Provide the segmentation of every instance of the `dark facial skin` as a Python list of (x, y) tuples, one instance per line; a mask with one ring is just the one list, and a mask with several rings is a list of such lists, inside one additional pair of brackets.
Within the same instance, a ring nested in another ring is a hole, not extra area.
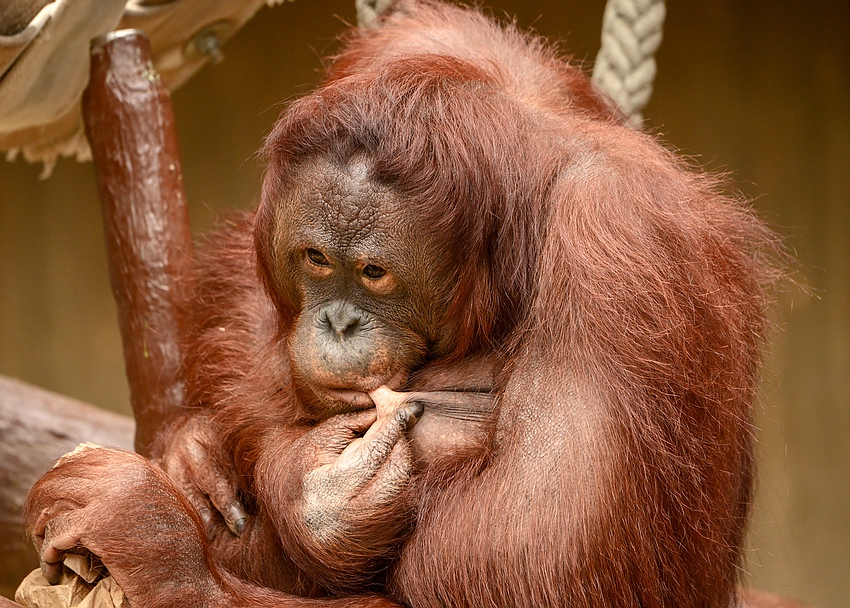
[[(286, 536), (293, 545), (343, 553), (350, 551), (340, 543), (353, 542), (361, 552), (368, 543), (377, 554), (398, 543), (409, 528), (411, 477), (432, 466), (445, 464), (487, 449), (494, 413), (493, 387), (500, 363), (496, 357), (469, 356), (459, 361), (439, 362), (454, 345), (455, 325), (445, 321), (457, 264), (441, 242), (420, 226), (413, 203), (370, 178), (367, 164), (356, 159), (343, 168), (324, 159), (303, 165), (292, 186), (283, 192), (276, 207), (271, 288), (295, 313), (293, 318), (284, 317), (284, 339), (279, 352), (288, 362), (300, 407), (310, 420), (298, 429), (269, 434), (258, 469), (263, 473), (264, 507), (272, 520), (304, 522), (286, 529)], [(254, 524), (240, 504), (237, 486), (224, 469), (213, 467), (207, 453), (212, 445), (203, 423), (196, 422), (173, 435), (164, 467), (173, 478), (186, 479), (190, 497), (216, 531), (216, 509), (235, 535)], [(392, 412), (376, 412), (375, 405), (383, 405), (374, 390), (395, 390)], [(230, 540), (220, 535), (217, 550), (225, 550)], [(384, 521), (378, 534), (368, 526)]]
[(299, 311), (289, 346), (291, 365), (298, 390), (308, 409), (319, 417), (374, 406), (367, 393), (383, 385), (399, 390), (407, 381), (410, 371), (452, 343), (452, 326), (441, 322), (449, 305), (451, 280), (450, 263), (439, 244), (416, 227), (408, 201), (371, 179), (367, 163), (356, 158), (343, 168), (326, 161), (316, 161), (304, 167), (296, 188), (282, 200), (277, 223), (276, 244), (277, 268), (295, 284), (289, 295)]
[[(366, 579), (401, 542), (412, 526), (414, 475), (433, 464), (485, 449), (492, 416), (493, 361), (473, 358), (452, 364), (435, 363), (455, 345), (455, 326), (447, 321), (455, 266), (447, 248), (421, 225), (415, 204), (370, 177), (368, 164), (356, 158), (342, 167), (324, 159), (303, 165), (292, 186), (281, 193), (272, 234), (272, 283), (279, 300), (296, 311), (293, 321), (284, 320), (289, 367), (301, 408), (314, 420), (300, 430), (269, 434), (256, 469), (262, 515), (279, 523), (279, 532), (305, 570), (321, 570), (328, 554), (365, 555), (348, 576)], [(389, 391), (402, 389), (394, 408), (384, 408), (375, 391), (379, 388)], [(338, 573), (329, 574), (324, 583), (329, 589), (344, 588)]]
[[(752, 415), (767, 294), (758, 289), (781, 276), (779, 242), (723, 184), (681, 162), (650, 135), (627, 128), (579, 69), (557, 59), (546, 44), (453, 4), (403, 2), (375, 28), (353, 33), (318, 90), (291, 105), (266, 141), (267, 174), (257, 215), (220, 233), (207, 263), (199, 255), (197, 316), (201, 330), (190, 351), (188, 423), (170, 424), (161, 440), (164, 470), (133, 454), (102, 449), (81, 453), (52, 470), (32, 489), (23, 512), (48, 576), (64, 552), (84, 547), (99, 556), (133, 607), (411, 606), (727, 607), (740, 604), (737, 591), (752, 482)], [(196, 512), (204, 507), (227, 520), (211, 534)], [(247, 498), (246, 521), (231, 506)], [(340, 161), (369, 146), (366, 157)], [(373, 161), (384, 181), (369, 177)]]
[[(198, 416), (174, 431), (162, 465), (198, 510), (220, 560), (237, 566), (246, 546), (257, 552), (276, 551), (277, 544), (265, 542), (261, 531), (272, 528), (299, 571), (311, 572), (326, 589), (342, 592), (376, 576), (412, 530), (416, 496), (413, 478), (434, 465), (447, 471), (452, 463), (488, 449), (494, 415), (493, 380), (500, 363), (494, 358), (472, 356), (452, 363), (439, 362), (455, 343), (454, 325), (445, 321), (451, 302), (454, 263), (443, 244), (423, 229), (409, 200), (369, 178), (368, 164), (355, 160), (343, 168), (322, 160), (303, 167), (294, 187), (281, 196), (275, 231), (274, 264), (278, 295), (289, 300), (297, 315), (286, 325), (281, 357), (288, 357), (294, 387), (302, 408), (315, 419), (297, 428), (269, 428), (256, 468), (255, 498), (260, 511), (250, 516), (240, 502), (237, 480), (211, 456), (216, 441), (205, 416)], [(345, 577), (323, 565), (331, 555), (351, 555)], [(289, 588), (296, 586), (297, 575), (282, 562), (273, 583)], [(388, 410), (378, 395), (392, 392), (395, 402)], [(223, 521), (232, 533), (220, 534)]]

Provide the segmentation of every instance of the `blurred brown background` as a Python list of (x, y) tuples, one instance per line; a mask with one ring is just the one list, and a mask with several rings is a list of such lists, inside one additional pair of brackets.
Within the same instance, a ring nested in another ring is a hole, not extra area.
[[(645, 113), (649, 123), (667, 142), (714, 170), (731, 170), (736, 186), (752, 197), (763, 216), (783, 234), (804, 266), (802, 278), (813, 294), (796, 291), (782, 295), (777, 317), (782, 330), (773, 339), (758, 417), (761, 473), (746, 569), (755, 585), (826, 608), (850, 606), (850, 4), (841, 1), (692, 0), (669, 3), (655, 94)], [(39, 167), (0, 161), (0, 372), (116, 411), (130, 412), (115, 311), (108, 285), (101, 224), (92, 167), (63, 159), (49, 180), (38, 181)], [(194, 228), (199, 231), (211, 226), (219, 208), (250, 205), (258, 190), (262, 171), (253, 155), (281, 109), (281, 101), (306, 92), (319, 77), (322, 55), (334, 49), (334, 37), (355, 20), (352, 0), (302, 0), (263, 11), (225, 47), (225, 63), (208, 67), (173, 96)], [(562, 46), (589, 65), (598, 47), (604, 0), (492, 0), (496, 15), (516, 16), (519, 24), (564, 42)]]

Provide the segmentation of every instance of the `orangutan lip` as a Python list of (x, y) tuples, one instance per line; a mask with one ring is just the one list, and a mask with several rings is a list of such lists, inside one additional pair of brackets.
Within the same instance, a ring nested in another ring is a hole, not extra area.
[(313, 389), (316, 393), (324, 395), (336, 401), (340, 401), (359, 409), (366, 409), (376, 407), (368, 393), (384, 385), (391, 390), (396, 391), (402, 386), (407, 379), (407, 372), (401, 371), (388, 380), (383, 381), (378, 378), (368, 379), (364, 379), (362, 386), (354, 387), (326, 386), (314, 385)]

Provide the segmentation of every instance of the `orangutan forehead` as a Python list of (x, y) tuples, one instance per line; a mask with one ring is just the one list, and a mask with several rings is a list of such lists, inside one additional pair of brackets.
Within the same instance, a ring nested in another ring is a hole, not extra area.
[(399, 215), (403, 210), (399, 195), (370, 178), (370, 164), (368, 158), (356, 157), (343, 166), (327, 159), (317, 159), (304, 164), (299, 170), (296, 187), (292, 193), (291, 205), (298, 216), (300, 227), (308, 232), (342, 248), (359, 245), (366, 241), (387, 239), (390, 226), (394, 226), (394, 233), (398, 233)]

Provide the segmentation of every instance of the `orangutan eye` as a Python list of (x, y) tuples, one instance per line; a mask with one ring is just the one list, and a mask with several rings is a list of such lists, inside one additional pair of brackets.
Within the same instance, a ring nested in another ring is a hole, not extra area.
[(315, 265), (325, 267), (329, 267), (331, 264), (330, 260), (320, 251), (315, 249), (309, 248), (306, 252), (307, 257), (310, 262)]
[(362, 271), (364, 276), (370, 279), (375, 280), (379, 279), (386, 274), (386, 270), (380, 267), (373, 265), (365, 265)]

